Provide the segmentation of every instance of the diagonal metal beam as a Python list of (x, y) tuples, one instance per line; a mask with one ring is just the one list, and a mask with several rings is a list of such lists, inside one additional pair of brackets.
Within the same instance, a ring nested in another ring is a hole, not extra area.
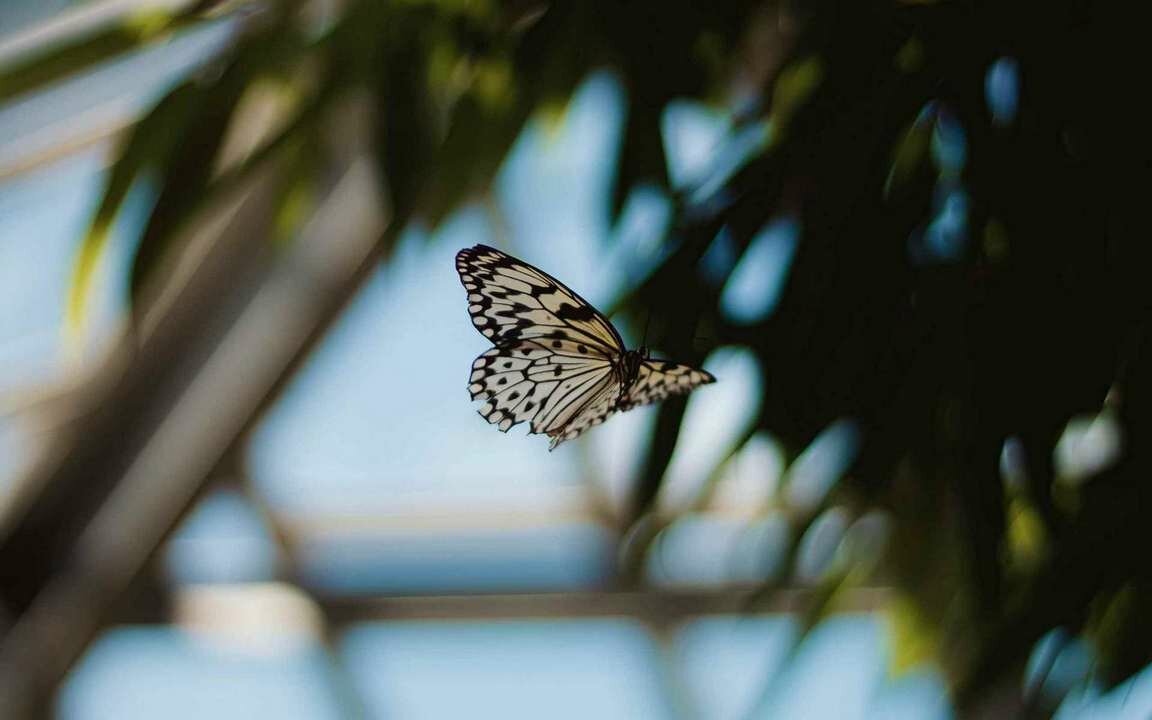
[(289, 250), (268, 242), (276, 184), (273, 168), (219, 213), (227, 218), (224, 229), (196, 242), (205, 248), (187, 282), (154, 322), (139, 348), (124, 347), (84, 391), (88, 409), (58, 435), (0, 515), (0, 599), (9, 621), (0, 636), (0, 704), (7, 718), (31, 717), (48, 707), (57, 684), (109, 616), (110, 610), (190, 507), (219, 462), (240, 445), (249, 430), (375, 267), (387, 245), (371, 162), (364, 154), (348, 152), (341, 159), (332, 185), (311, 222)]

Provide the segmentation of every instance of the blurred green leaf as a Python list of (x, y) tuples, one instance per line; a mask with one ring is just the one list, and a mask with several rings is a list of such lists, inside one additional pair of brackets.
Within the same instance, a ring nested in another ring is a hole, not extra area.
[(1152, 605), (1152, 586), (1147, 582), (1137, 582), (1126, 585), (1108, 598), (1101, 598), (1101, 610), (1093, 623), (1092, 634), (1099, 656), (1100, 678), (1106, 691), (1129, 679), (1152, 662), (1152, 616), (1148, 613)]
[[(177, 251), (176, 242), (185, 236), (176, 231), (205, 203), (215, 174), (221, 169), (220, 153), (230, 128), (236, 120), (235, 112), (245, 94), (260, 80), (267, 77), (280, 77), (297, 67), (306, 46), (302, 38), (281, 25), (273, 23), (250, 37), (227, 62), (221, 73), (213, 79), (204, 83), (203, 99), (197, 103), (174, 151), (159, 170), (159, 193), (140, 240), (131, 273), (131, 296), (135, 305), (157, 268), (170, 253)], [(239, 171), (244, 174), (257, 166), (256, 154), (241, 163)], [(296, 124), (289, 122), (288, 129), (296, 129)]]
[(85, 306), (97, 267), (107, 245), (112, 226), (129, 191), (139, 179), (150, 174), (158, 174), (169, 160), (197, 106), (204, 98), (204, 89), (192, 82), (185, 82), (168, 93), (131, 130), (108, 174), (101, 201), (78, 252), (73, 266), (65, 321), (73, 338), (81, 332), (85, 318)]
[(933, 119), (935, 113), (928, 111), (922, 113), (911, 123), (898, 142), (894, 150), (890, 171), (884, 185), (884, 195), (886, 199), (894, 199), (899, 195), (905, 194), (906, 187), (911, 183), (924, 184), (931, 183), (934, 175), (929, 153), (934, 126)]
[(894, 61), (897, 68), (906, 73), (910, 74), (916, 72), (922, 68), (924, 61), (924, 56), (925, 50), (922, 42), (916, 37), (912, 37), (902, 46), (896, 55)]
[(1008, 512), (1009, 516), (1005, 547), (1008, 563), (1013, 571), (1018, 572), (1022, 570), (1034, 569), (1040, 565), (1049, 549), (1048, 542), (1049, 538), (1039, 514), (1030, 503), (1017, 499), (1009, 505)]
[(286, 138), (283, 152), (285, 176), (275, 203), (274, 240), (286, 246), (295, 238), (295, 234), (305, 225), (315, 207), (318, 190), (321, 139), (314, 133), (305, 132), (299, 137)]
[(376, 93), (377, 112), (375, 129), (377, 162), (387, 183), (394, 223), (405, 224), (416, 211), (434, 167), (436, 152), (443, 135), (442, 121), (438, 116), (432, 94), (438, 84), (442, 90), (452, 81), (454, 61), (448, 57), (450, 40), (446, 38), (437, 39), (428, 47), (425, 40), (413, 30), (405, 34), (409, 37), (395, 39), (381, 55), (382, 68), (378, 74)]
[(769, 144), (775, 145), (787, 136), (793, 119), (803, 105), (808, 101), (823, 79), (824, 65), (819, 57), (806, 57), (795, 60), (783, 69), (776, 80), (771, 103), (770, 121), (772, 126)]
[(899, 677), (914, 669), (934, 663), (939, 657), (943, 645), (939, 636), (939, 623), (937, 619), (926, 615), (924, 607), (910, 598), (898, 594), (889, 604), (884, 613), (890, 650), (889, 669), (892, 676)]

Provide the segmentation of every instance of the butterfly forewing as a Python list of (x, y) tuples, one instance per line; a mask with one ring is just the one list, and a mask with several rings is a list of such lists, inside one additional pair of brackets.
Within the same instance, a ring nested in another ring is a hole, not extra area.
[(472, 399), (484, 401), (478, 412), (502, 431), (528, 421), (531, 433), (546, 433), (552, 438), (551, 449), (602, 422), (612, 414), (677, 393), (686, 393), (698, 385), (714, 381), (710, 374), (687, 366), (644, 359), (635, 378), (626, 377), (624, 342), (608, 320), (568, 287), (546, 273), (493, 248), (481, 245), (459, 251), (455, 264), (468, 295), (468, 309), (474, 326), (496, 345), (474, 360), (468, 386)]
[(621, 354), (625, 349), (619, 335), (609, 321), (577, 294), (555, 278), (500, 251), (483, 245), (459, 251), (455, 265), (468, 294), (469, 310), (473, 323), (480, 332), (497, 344), (510, 340), (539, 338), (568, 339), (576, 343), (577, 352), (590, 353), (599, 352), (606, 357)]

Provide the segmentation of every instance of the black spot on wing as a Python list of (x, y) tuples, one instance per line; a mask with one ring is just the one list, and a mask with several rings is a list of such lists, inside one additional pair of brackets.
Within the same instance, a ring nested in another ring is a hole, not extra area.
[(556, 316), (564, 320), (577, 321), (591, 321), (598, 317), (597, 311), (589, 305), (573, 305), (569, 303), (564, 303), (559, 306), (555, 312)]

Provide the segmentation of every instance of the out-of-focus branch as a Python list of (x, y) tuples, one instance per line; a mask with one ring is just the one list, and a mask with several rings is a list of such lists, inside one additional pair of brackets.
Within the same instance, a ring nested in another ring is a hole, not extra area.
[(177, 11), (191, 7), (194, 0), (100, 0), (79, 5), (58, 14), (49, 20), (0, 40), (0, 65), (13, 63), (28, 56), (41, 52), (47, 47), (63, 45), (122, 21), (133, 14), (159, 11)]
[[(672, 626), (696, 616), (721, 614), (747, 616), (749, 596), (756, 592), (755, 588), (726, 587), (719, 589), (679, 590), (595, 591), (580, 593), (436, 596), (422, 597), (320, 597), (316, 598), (327, 618), (337, 625), (384, 620), (410, 619), (429, 620), (624, 616), (640, 618), (656, 628)], [(875, 612), (885, 607), (890, 595), (886, 588), (855, 588), (837, 600), (836, 609), (843, 612)], [(811, 590), (795, 588), (776, 591), (756, 610), (769, 614), (800, 613), (808, 608), (813, 594)]]
[(0, 639), (0, 706), (11, 719), (44, 712), (58, 683), (100, 628), (114, 605), (192, 504), (219, 462), (233, 450), (372, 270), (387, 244), (372, 166), (355, 139), (364, 136), (359, 105), (341, 115), (353, 118), (344, 154), (314, 217), (290, 249), (269, 243), (277, 185), (273, 166), (225, 203), (189, 247), (201, 248), (185, 283), (146, 324), (151, 328), (138, 349), (123, 348), (85, 391), (89, 409), (55, 437), (40, 463), (24, 478), (14, 499), (0, 511), (0, 592), (10, 624)]
[(0, 100), (6, 100), (60, 81), (77, 73), (87, 72), (94, 66), (157, 43), (171, 36), (173, 32), (241, 10), (254, 11), (264, 4), (254, 1), (192, 3), (187, 0), (108, 0), (104, 2), (89, 3), (28, 30), (0, 40)]

